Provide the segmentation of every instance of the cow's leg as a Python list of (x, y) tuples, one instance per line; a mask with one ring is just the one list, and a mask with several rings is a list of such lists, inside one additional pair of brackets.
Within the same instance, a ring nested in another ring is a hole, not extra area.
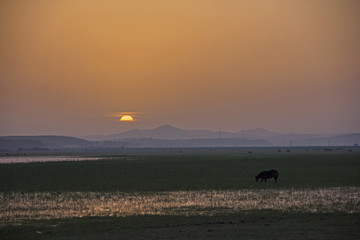
[(263, 179), (266, 181), (264, 182), (267, 182), (267, 178)]

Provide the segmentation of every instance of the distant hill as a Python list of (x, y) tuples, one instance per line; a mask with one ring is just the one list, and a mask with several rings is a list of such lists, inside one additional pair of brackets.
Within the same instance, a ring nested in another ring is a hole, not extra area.
[(332, 145), (336, 146), (345, 145), (351, 146), (360, 142), (359, 133), (349, 134), (286, 134), (269, 131), (262, 128), (258, 128), (234, 132), (199, 130), (186, 130), (174, 127), (170, 125), (165, 125), (152, 129), (134, 129), (124, 132), (118, 134), (89, 136), (88, 140), (95, 140), (102, 141), (106, 140), (113, 141), (121, 141), (125, 139), (146, 139), (169, 140), (220, 139), (260, 140), (267, 141), (267, 144), (258, 142), (261, 146), (269, 144), (273, 146), (325, 146)]
[(120, 133), (116, 134), (106, 135), (94, 135), (83, 137), (88, 140), (116, 140), (130, 138), (143, 138), (166, 139), (170, 140), (179, 139), (197, 139), (220, 138), (255, 139), (262, 139), (270, 137), (282, 135), (279, 133), (271, 132), (265, 129), (260, 128), (252, 129), (244, 131), (236, 132), (230, 132), (222, 131), (219, 133), (218, 131), (200, 130), (186, 130), (178, 128), (172, 126), (167, 124), (153, 129), (134, 129)]
[(270, 146), (269, 142), (265, 140), (247, 139), (219, 138), (213, 138), (191, 139), (179, 139), (171, 140), (165, 139), (143, 138), (136, 138), (132, 139), (126, 139), (111, 141), (104, 141), (100, 143), (100, 147), (131, 147), (154, 148), (179, 148), (187, 147), (185, 148), (200, 147), (251, 147), (255, 146), (260, 147)]
[(354, 133), (352, 134), (343, 134), (339, 135), (335, 134), (286, 134), (279, 136), (271, 137), (267, 139), (274, 145), (278, 145), (279, 146), (283, 145), (292, 146), (352, 146), (360, 143), (360, 133)]
[(241, 138), (245, 138), (256, 139), (260, 138), (261, 139), (266, 139), (274, 137), (279, 137), (283, 135), (283, 134), (266, 130), (267, 129), (259, 128), (254, 128), (256, 129), (251, 129), (235, 133), (236, 137)]
[(168, 125), (164, 125), (153, 129), (134, 129), (118, 134), (93, 136), (92, 141), (74, 137), (46, 135), (40, 136), (10, 136), (0, 137), (0, 151), (7, 151), (39, 149), (79, 148), (90, 147), (96, 148), (109, 147), (224, 147), (265, 146), (352, 146), (360, 144), (360, 133), (346, 134), (284, 134), (269, 131), (265, 129), (259, 128), (236, 132), (220, 132), (204, 130), (185, 130)]
[(81, 147), (85, 147), (91, 144), (91, 142), (78, 138), (66, 136), (60, 136), (45, 135), (41, 136), (10, 136), (0, 137), (0, 150), (16, 150), (20, 148), (26, 149), (37, 148), (68, 148)]
[(182, 139), (205, 138), (216, 138), (219, 134), (210, 131), (204, 130), (185, 130), (168, 125), (164, 125), (157, 128), (151, 129), (135, 129), (131, 130), (118, 134), (109, 135), (108, 138), (114, 140), (114, 139), (135, 138), (144, 138), (167, 139)]
[(352, 134), (348, 134), (333, 136), (332, 137), (320, 138), (311, 139), (311, 141), (315, 144), (321, 145), (338, 146), (342, 145), (345, 146), (352, 146), (360, 143), (360, 133), (354, 133)]

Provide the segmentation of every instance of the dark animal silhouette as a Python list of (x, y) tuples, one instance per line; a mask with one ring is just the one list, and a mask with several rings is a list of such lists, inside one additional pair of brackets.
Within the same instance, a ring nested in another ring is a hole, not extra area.
[(268, 171), (264, 171), (259, 174), (256, 176), (254, 177), (257, 183), (260, 178), (262, 183), (263, 181), (263, 179), (266, 183), (268, 178), (269, 179), (274, 178), (275, 182), (276, 183), (278, 179), (279, 173), (277, 170), (270, 170)]

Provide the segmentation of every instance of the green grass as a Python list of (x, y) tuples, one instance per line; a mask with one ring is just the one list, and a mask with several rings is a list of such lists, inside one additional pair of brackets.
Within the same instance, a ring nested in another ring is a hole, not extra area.
[(283, 213), (275, 211), (252, 211), (238, 214), (223, 216), (193, 216), (189, 217), (179, 216), (136, 216), (120, 218), (109, 217), (76, 218), (68, 219), (32, 221), (19, 226), (7, 226), (0, 229), (0, 238), (6, 240), (14, 239), (19, 240), (25, 239), (29, 240), (34, 239), (66, 239), (70, 240), (75, 239), (266, 239), (272, 240), (277, 239), (311, 239), (318, 240), (359, 239), (360, 235), (360, 214), (327, 214)]
[[(18, 191), (25, 192), (52, 191), (56, 192), (79, 191), (118, 191), (131, 192), (193, 190), (232, 189), (291, 188), (308, 188), (354, 186), (360, 186), (360, 154), (345, 154), (291, 154), (283, 155), (279, 154), (246, 156), (226, 155), (163, 155), (133, 156), (131, 160), (123, 160), (124, 158), (109, 160), (77, 162), (33, 163), (11, 164), (0, 164), (0, 192)], [(274, 183), (272, 179), (265, 183), (255, 183), (254, 176), (263, 170), (274, 169), (278, 169), (280, 174), (278, 183)]]

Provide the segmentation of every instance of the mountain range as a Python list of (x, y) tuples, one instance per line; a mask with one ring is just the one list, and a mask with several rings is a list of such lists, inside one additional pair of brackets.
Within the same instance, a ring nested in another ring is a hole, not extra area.
[(284, 134), (270, 131), (262, 128), (258, 128), (246, 130), (235, 132), (219, 131), (199, 130), (186, 130), (174, 127), (167, 124), (153, 129), (134, 129), (120, 133), (116, 134), (106, 135), (90, 135), (82, 138), (89, 140), (116, 140), (130, 138), (143, 138), (166, 139), (170, 140), (179, 139), (191, 139), (214, 138), (226, 138), (249, 139), (257, 139), (280, 138), (284, 137), (287, 138), (296, 138), (298, 139), (315, 138), (332, 137), (340, 134)]
[(186, 130), (174, 127), (168, 124), (152, 129), (134, 129), (117, 134), (105, 135), (94, 135), (85, 137), (83, 138), (92, 141), (122, 141), (132, 139), (150, 139), (173, 140), (216, 139), (226, 139), (249, 140), (264, 140), (268, 142), (268, 145), (279, 146), (293, 146), (316, 145), (323, 146), (332, 145), (336, 146), (345, 145), (352, 145), (360, 143), (360, 133), (344, 134), (285, 134), (271, 131), (261, 128), (257, 128), (235, 132), (200, 130)]
[(43, 149), (64, 148), (69, 148), (88, 147), (92, 143), (83, 139), (73, 137), (65, 136), (42, 135), (40, 136), (6, 136), (0, 137), (0, 150), (8, 150), (31, 149)]
[(176, 140), (193, 139), (218, 138), (230, 138), (245, 139), (243, 138), (252, 139), (260, 139), (272, 137), (280, 135), (278, 133), (272, 132), (262, 128), (258, 128), (244, 131), (234, 132), (219, 131), (199, 130), (186, 130), (174, 127), (168, 124), (152, 129), (134, 129), (117, 134), (105, 135), (91, 135), (82, 138), (89, 140), (116, 140), (130, 138), (150, 138), (159, 139)]
[(197, 130), (186, 130), (174, 127), (170, 125), (165, 125), (152, 129), (134, 129), (117, 134), (105, 135), (92, 135), (80, 138), (65, 136), (53, 136), (49, 135), (45, 136), (0, 136), (0, 150), (36, 149), (43, 148), (52, 149), (65, 148), (128, 147), (220, 147), (263, 146), (358, 146), (360, 139), (360, 133), (344, 134), (286, 134), (269, 131), (262, 128), (258, 128), (236, 132)]

